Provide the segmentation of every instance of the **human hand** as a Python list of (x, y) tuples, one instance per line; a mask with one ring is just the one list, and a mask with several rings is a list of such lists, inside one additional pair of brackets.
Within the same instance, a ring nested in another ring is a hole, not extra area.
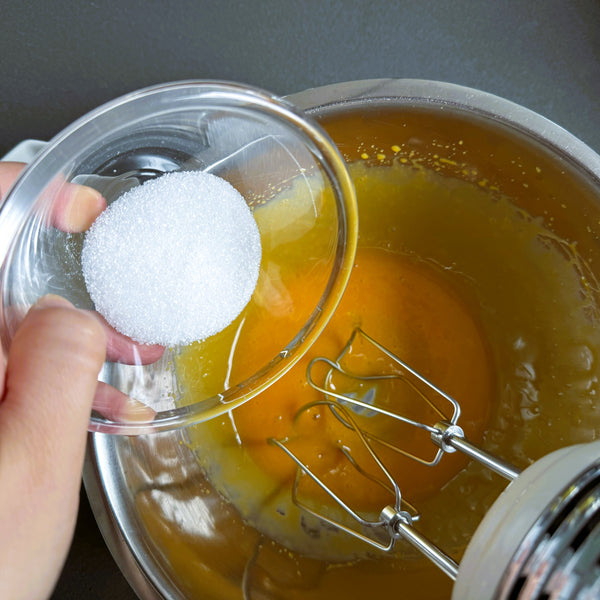
[(29, 311), (14, 337), (8, 357), (0, 367), (0, 573), (0, 599), (23, 599), (46, 598), (52, 592), (72, 539), (78, 506), (80, 482), (91, 407), (96, 390), (98, 373), (105, 358), (106, 336), (99, 322), (88, 312), (75, 309), (64, 299), (50, 296), (43, 299)]
[[(127, 418), (133, 409), (140, 410), (125, 395), (97, 381), (97, 375), (105, 359), (127, 362), (155, 362), (162, 354), (162, 348), (139, 346), (112, 330), (100, 316), (89, 311), (78, 310), (62, 298), (50, 296), (42, 299), (29, 311), (15, 334), (7, 357), (0, 357), (0, 599), (45, 598), (51, 594), (64, 561), (72, 538), (78, 507), (80, 480), (91, 408), (94, 401), (99, 409), (113, 418)], [(85, 231), (106, 205), (101, 195), (89, 188), (67, 184), (61, 189), (52, 218), (53, 225), (67, 231)], [(0, 163), (0, 199), (24, 166), (16, 163)]]

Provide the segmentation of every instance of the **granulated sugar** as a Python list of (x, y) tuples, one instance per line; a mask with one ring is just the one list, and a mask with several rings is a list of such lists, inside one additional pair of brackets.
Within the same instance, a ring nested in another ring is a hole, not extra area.
[(83, 273), (88, 291), (98, 312), (117, 330), (139, 342), (171, 346), (201, 340), (222, 330), (237, 317), (249, 301), (257, 282), (261, 257), (260, 235), (253, 215), (239, 192), (224, 179), (202, 172), (178, 172), (164, 175), (126, 192), (108, 207), (97, 219), (86, 235), (82, 255)]

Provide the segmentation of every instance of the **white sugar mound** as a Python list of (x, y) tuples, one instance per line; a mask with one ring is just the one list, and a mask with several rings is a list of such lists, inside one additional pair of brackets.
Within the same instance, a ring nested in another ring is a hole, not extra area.
[(240, 193), (226, 181), (212, 174), (195, 171), (170, 173), (130, 190), (117, 199), (98, 217), (85, 237), (82, 254), (82, 267), (86, 286), (98, 312), (118, 331), (139, 342), (172, 346), (204, 339), (224, 329), (237, 317), (249, 301), (257, 282), (261, 258), (260, 234), (252, 214)]

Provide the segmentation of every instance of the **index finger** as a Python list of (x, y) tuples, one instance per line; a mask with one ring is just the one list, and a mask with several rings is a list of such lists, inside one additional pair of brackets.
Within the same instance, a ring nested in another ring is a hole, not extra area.
[[(55, 197), (49, 216), (50, 224), (59, 229), (68, 233), (76, 233), (86, 231), (94, 221), (106, 208), (106, 201), (100, 192), (90, 187), (67, 182), (58, 178), (49, 185), (45, 193), (54, 193)], [(25, 167), (25, 163), (11, 162), (0, 162), (0, 200), (4, 197)]]
[(74, 233), (86, 231), (94, 221), (106, 208), (106, 201), (100, 193), (92, 188), (75, 184), (65, 183), (61, 189), (55, 201), (51, 214), (51, 223), (57, 228), (68, 233)]

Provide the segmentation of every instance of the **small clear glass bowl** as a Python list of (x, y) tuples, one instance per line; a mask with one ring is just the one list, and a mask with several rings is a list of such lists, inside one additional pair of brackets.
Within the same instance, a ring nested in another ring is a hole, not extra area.
[[(85, 233), (61, 231), (52, 215), (69, 185), (82, 184), (100, 191), (109, 204), (127, 190), (170, 171), (206, 170), (225, 179), (241, 192), (257, 218), (264, 253), (257, 286), (250, 308), (261, 290), (278, 285), (296, 316), (297, 328), (291, 333), (273, 331), (271, 299), (260, 297), (261, 311), (244, 312), (223, 334), (233, 336), (242, 323), (264, 337), (262, 359), (250, 360), (238, 380), (225, 379), (223, 389), (205, 394), (186, 394), (173, 363), (182, 348), (167, 348), (161, 358), (152, 364), (143, 364), (133, 342), (128, 342), (130, 359), (106, 361), (98, 379), (127, 395), (135, 409), (119, 413), (93, 409), (89, 429), (98, 432), (136, 434), (181, 427), (216, 416), (254, 397), (293, 366), (301, 358), (325, 326), (343, 293), (353, 263), (357, 234), (357, 213), (354, 189), (340, 153), (325, 132), (286, 101), (259, 90), (232, 83), (191, 80), (148, 88), (114, 100), (81, 118), (52, 140), (22, 175), (5, 200), (0, 213), (0, 251), (1, 271), (0, 333), (5, 351), (29, 307), (49, 292), (65, 297), (80, 309), (95, 310), (82, 275), (81, 250)], [(295, 290), (287, 289), (285, 280), (274, 281), (290, 251), (320, 270), (312, 289), (311, 302), (296, 303)], [(262, 210), (292, 186), (307, 200), (301, 207), (290, 203), (283, 218), (258, 219)], [(319, 243), (313, 243), (316, 229), (319, 233)]]

